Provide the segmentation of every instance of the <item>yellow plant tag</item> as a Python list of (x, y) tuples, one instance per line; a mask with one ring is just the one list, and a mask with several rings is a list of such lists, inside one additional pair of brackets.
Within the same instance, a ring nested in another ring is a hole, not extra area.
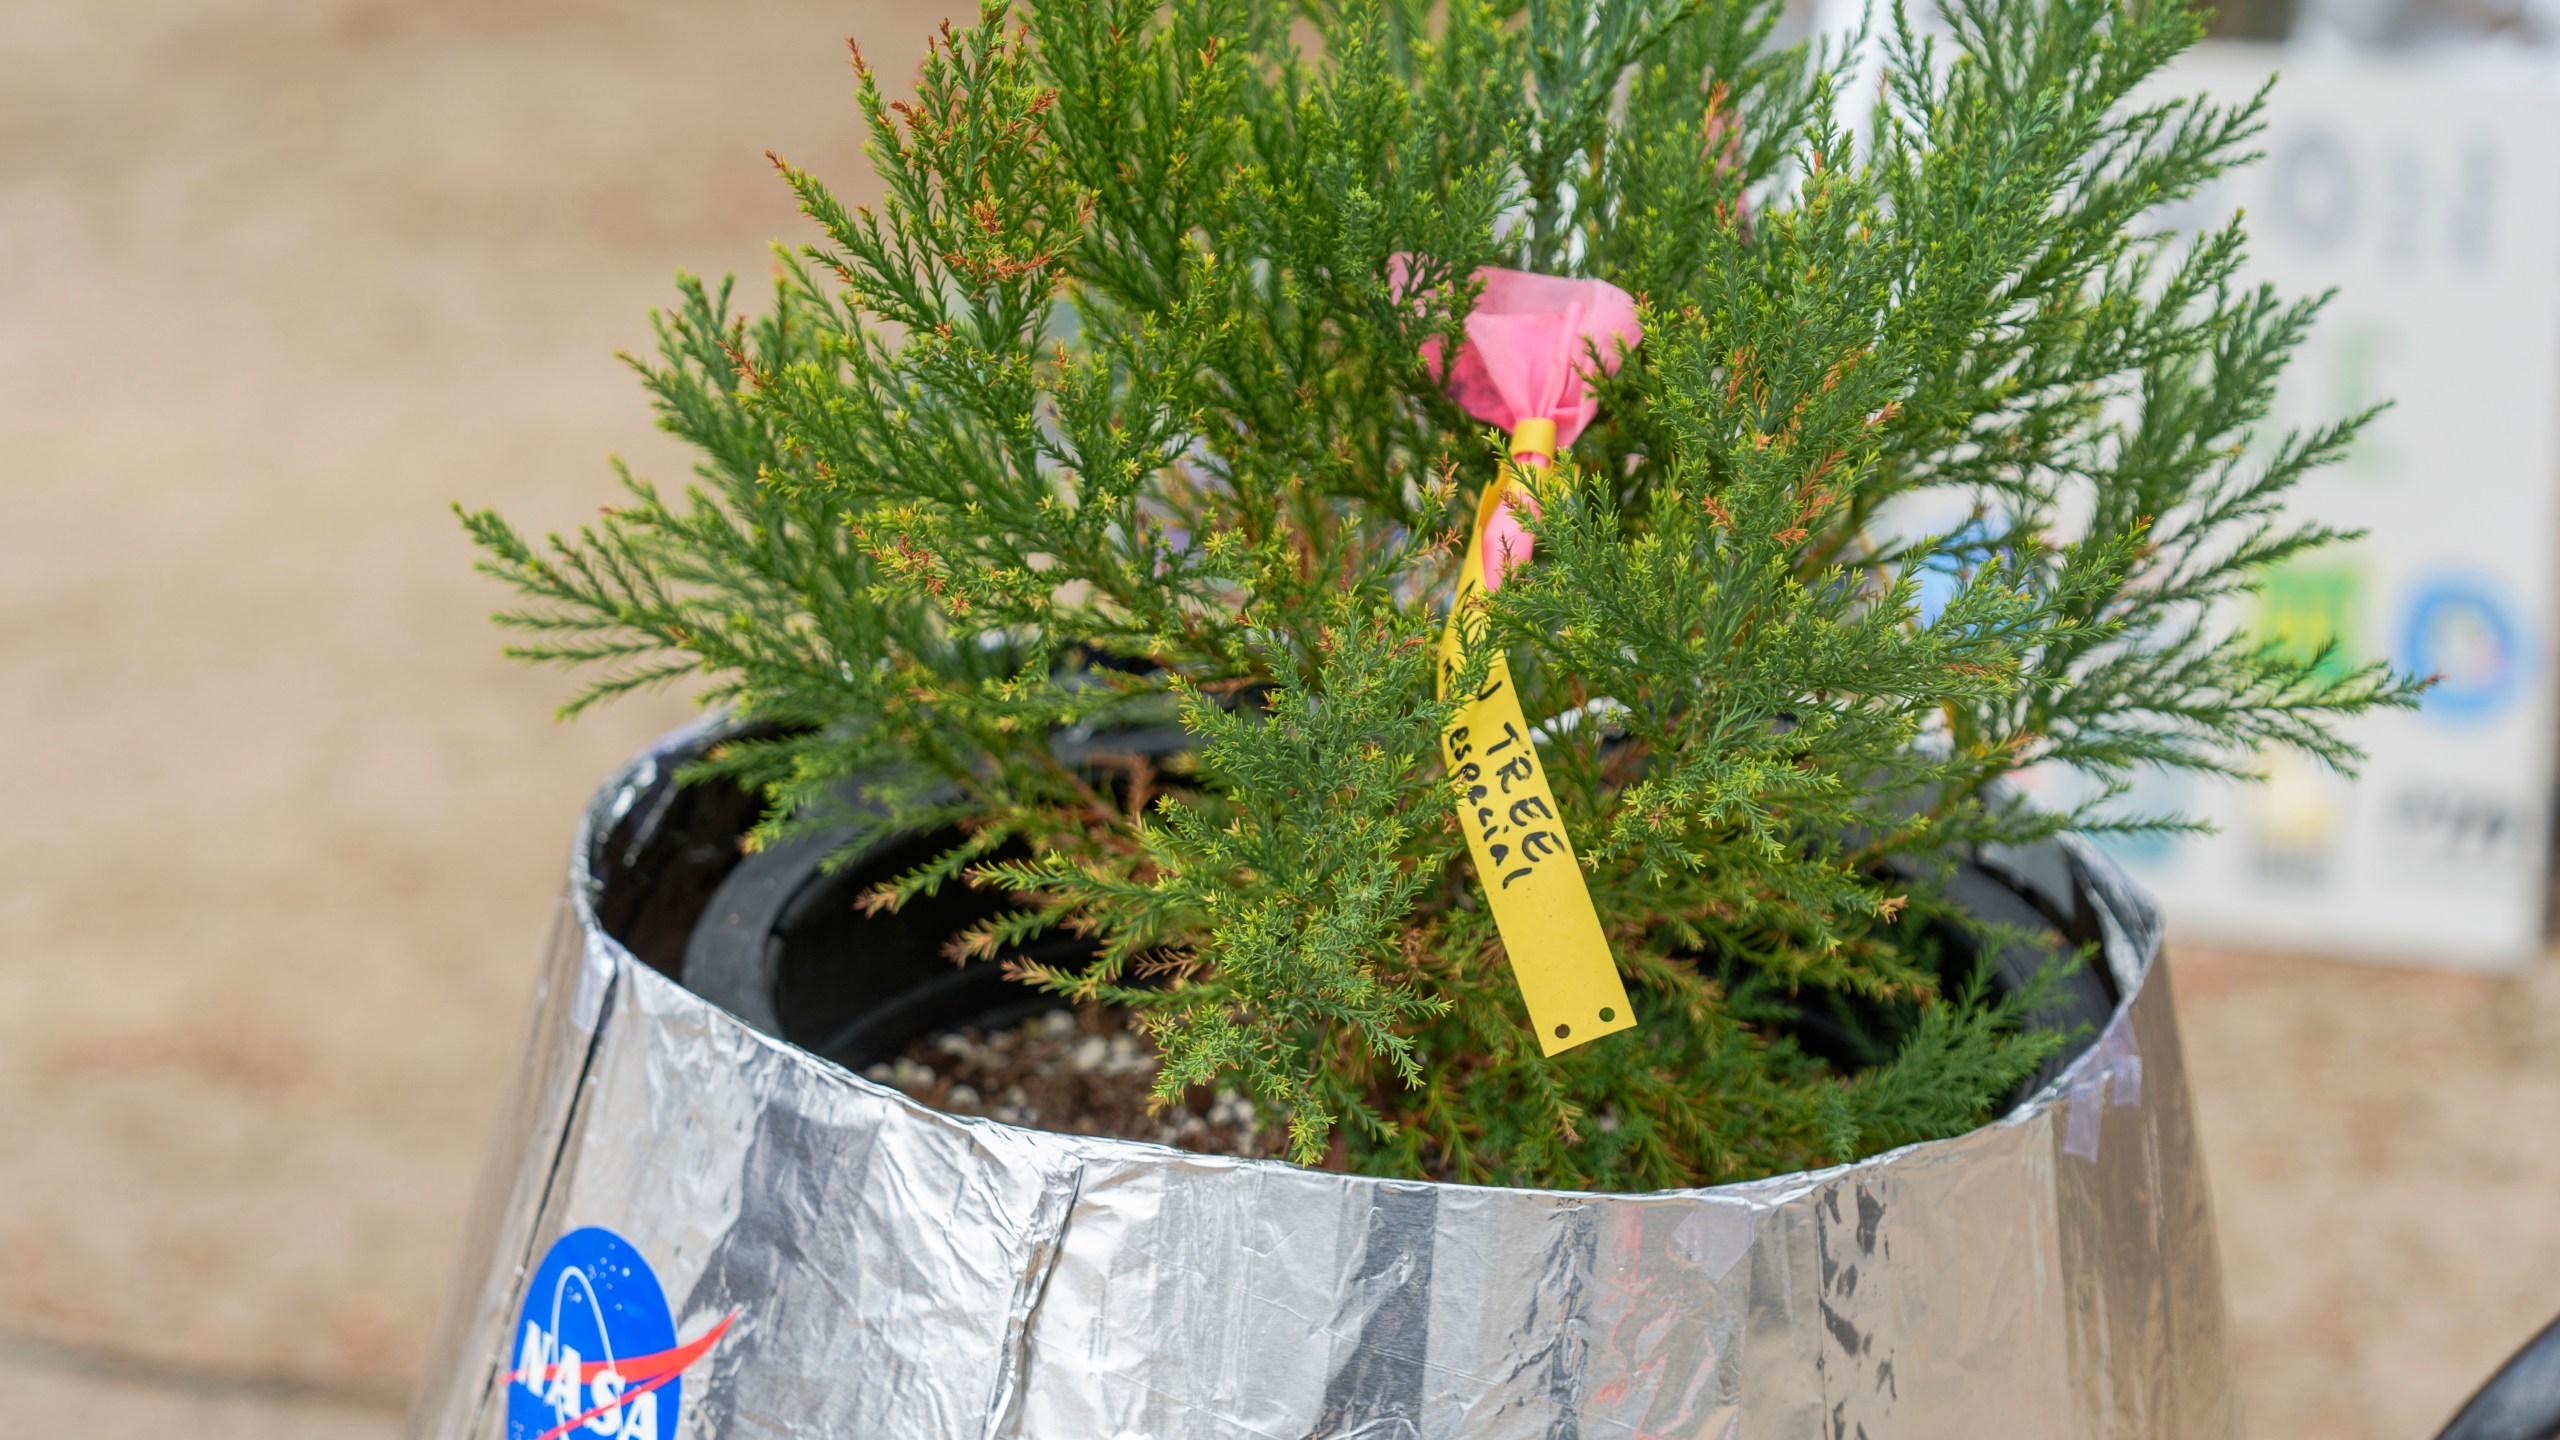
[[(1475, 698), (1459, 711), (1442, 735), (1444, 761), (1458, 787), (1460, 824), (1543, 1053), (1550, 1056), (1637, 1024), (1515, 691), (1505, 657), (1497, 653)], [(1439, 688), (1443, 697), (1461, 666), (1466, 641), (1482, 633), (1486, 530), (1512, 495), (1526, 495), (1508, 467), (1480, 500), (1453, 605), (1439, 645)], [(1552, 422), (1524, 422), (1513, 435), (1516, 455), (1551, 455), (1555, 443)]]

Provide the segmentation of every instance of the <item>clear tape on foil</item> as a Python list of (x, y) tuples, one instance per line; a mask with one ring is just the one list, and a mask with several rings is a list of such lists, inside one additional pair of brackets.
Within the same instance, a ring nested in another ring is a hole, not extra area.
[(2128, 1012), (2120, 1010), (2103, 1030), (2097, 1044), (2066, 1073), (2068, 1115), (2063, 1146), (2064, 1153), (2094, 1163), (2098, 1157), (2104, 1112), (2107, 1107), (2138, 1107), (2142, 1104), (2143, 1060)]
[(620, 948), (598, 930), (585, 930), (568, 1013), (570, 1024), (583, 1034), (592, 1034), (599, 1024), (606, 994), (616, 970)]
[[(565, 1233), (595, 1225), (629, 1238), (661, 1281), (680, 1335), (735, 1313), (735, 1326), (686, 1375), (676, 1435), (687, 1440), (895, 1436), (900, 1440), (1090, 1440), (1095, 1437), (1417, 1440), (1800, 1440), (1801, 1436), (2232, 1440), (2239, 1434), (2215, 1243), (2164, 971), (2150, 952), (2108, 958), (2140, 982), (2077, 1067), (1989, 1127), (1832, 1169), (1700, 1190), (1602, 1195), (1388, 1181), (1018, 1128), (939, 1113), (751, 1029), (634, 960), (597, 928), (589, 863), (634, 783), (626, 773), (593, 808), (518, 1085), (410, 1433), (414, 1440), (495, 1440), (507, 1434), (509, 1349), (531, 1266)], [(2111, 938), (2158, 934), (2148, 902), (2094, 852), (2074, 851)], [(613, 967), (585, 1035), (578, 986), (597, 956)], [(689, 732), (654, 754), (661, 761), (702, 741)]]

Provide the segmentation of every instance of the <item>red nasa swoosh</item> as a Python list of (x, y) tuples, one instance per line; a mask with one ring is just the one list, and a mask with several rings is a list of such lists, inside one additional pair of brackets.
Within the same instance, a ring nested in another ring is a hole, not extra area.
[[(581, 1362), (579, 1382), (590, 1383), (597, 1374), (609, 1368), (626, 1381), (645, 1381), (624, 1391), (614, 1400), (573, 1417), (539, 1436), (535, 1440), (555, 1440), (584, 1422), (626, 1404), (632, 1400), (671, 1381), (706, 1352), (719, 1340), (741, 1312), (733, 1310), (697, 1340), (668, 1350), (611, 1361)], [(503, 1383), (529, 1380), (524, 1371), (511, 1372)]]

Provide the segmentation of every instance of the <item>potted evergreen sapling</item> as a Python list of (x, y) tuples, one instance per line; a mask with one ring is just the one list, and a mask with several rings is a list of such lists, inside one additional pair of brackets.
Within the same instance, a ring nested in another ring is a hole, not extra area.
[[(1345, 10), (1305, 55), (1276, 11), (1046, 6), (939, 41), (912, 103), (861, 83), (887, 203), (848, 213), (812, 175), (783, 167), (825, 238), (795, 255), (761, 319), (691, 281), (646, 375), (670, 429), (704, 449), (709, 487), (674, 501), (646, 482), (596, 531), (537, 549), (485, 511), (468, 517), (493, 569), (531, 596), (529, 658), (605, 663), (571, 706), (689, 676), (761, 734), (720, 744), (699, 766), (764, 798), (752, 846), (863, 815), (837, 859), (892, 836), (956, 832), (958, 842), (863, 897), (881, 909), (971, 883), (1015, 902), (956, 938), (964, 954), (996, 957), (1048, 931), (1093, 937), (1093, 964), (1021, 967), (1031, 984), (1127, 1010), (1166, 1057), (1158, 1097), (1231, 1080), (1289, 1134), (1292, 1157), (1390, 1174), (1622, 1189), (1713, 1182), (1840, 1160), (1974, 1125), (2063, 1038), (2021, 1030), (2016, 999), (1942, 985), (1924, 917), (1952, 915), (1932, 881), (1966, 848), (2179, 820), (2033, 811), (2001, 799), (2001, 778), (2041, 762), (2120, 780), (2140, 764), (2230, 771), (2269, 742), (2345, 759), (2330, 720), (2409, 693), (2398, 676), (2320, 664), (2197, 627), (2198, 608), (2331, 533), (2275, 515), (2289, 482), (2347, 444), (2354, 421), (2286, 442), (2266, 464), (2236, 456), (2312, 308), (2234, 287), (2237, 228), (2173, 251), (2143, 219), (2240, 155), (2255, 112), (2127, 99), (2195, 30), (2192, 13), (1960, 11), (1961, 57), (1900, 56), (1867, 166), (1832, 124), (1818, 56), (1765, 50), (1771, 7), (1604, 5), (1544, 12), (1525, 30), (1492, 10), (1454, 12), (1436, 33), (1401, 11)], [(1630, 1001), (1625, 1039), (1550, 1057), (1532, 1031), (1438, 743), (1458, 714), (1432, 667), (1479, 508), (1515, 538), (1510, 584), (1473, 587), (1465, 685), (1505, 667)], [(1598, 420), (1549, 468), (1524, 467), (1451, 397), (1441, 346), (1475, 369), (1485, 287), (1519, 288), (1507, 271), (1586, 274), (1647, 307), (1642, 344), (1576, 335)], [(1861, 1074), (1809, 1061), (1765, 1011), (1808, 990), (1844, 1000), (1889, 1051)], [(1874, 522), (1898, 496), (1955, 491), (2000, 527), (1886, 541)], [(1181, 725), (1195, 750), (1123, 760), (1057, 738)], [(1916, 594), (1929, 570), (1965, 578), (1926, 624)], [(1538, 501), (1480, 507), (1498, 484)]]
[[(1063, 0), (1004, 7), (938, 37), (907, 102), (854, 60), (884, 202), (850, 210), (812, 173), (775, 161), (815, 226), (757, 314), (690, 278), (641, 370), (667, 429), (700, 449), (699, 482), (677, 496), (640, 477), (599, 525), (537, 545), (485, 510), (464, 516), (487, 569), (522, 592), (517, 655), (586, 671), (568, 713), (638, 687), (687, 682), (722, 715), (598, 815), (588, 916), (633, 953), (759, 1026), (961, 1113), (1122, 1134), (1390, 1181), (1636, 1194), (1781, 1177), (1971, 1134), (2058, 1073), (2071, 1090), (2069, 1153), (2093, 1158), (2105, 1096), (2146, 1108), (2129, 1015), (2149, 954), (2078, 835), (2188, 825), (2116, 804), (2141, 766), (2240, 776), (2269, 745), (2350, 763), (2337, 721), (2414, 697), (2409, 677), (2262, 645), (2209, 617), (2269, 566), (2343, 537), (2280, 509), (2293, 483), (2349, 446), (2363, 417), (2270, 438), (2271, 392), (2318, 306), (2240, 284), (2241, 229), (2172, 238), (2153, 216), (2246, 156), (2259, 114), (2144, 88), (2202, 29), (2194, 6), (1988, 0), (1948, 6), (1949, 39), (1895, 30), (1873, 128), (1853, 138), (1833, 119), (1837, 52), (1775, 45), (1775, 0), (1277, 7)], [(1038, 1114), (974, 1082), (1038, 1047), (1106, 1057)], [(2007, 781), (2036, 765), (2093, 781), (2086, 804), (2030, 807)], [(1334, 1397), (1321, 1414), (1423, 1414), (1432, 1401)], [(1895, 518), (1952, 499), (1968, 522), (1917, 535)]]

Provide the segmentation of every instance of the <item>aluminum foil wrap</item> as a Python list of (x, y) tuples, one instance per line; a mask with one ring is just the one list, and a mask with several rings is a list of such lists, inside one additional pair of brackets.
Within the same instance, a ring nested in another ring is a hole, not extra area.
[(673, 737), (606, 786), (590, 809), (518, 1080), (410, 1435), (416, 1440), (482, 1440), (508, 1434), (528, 1280), (555, 1238), (595, 1225), (625, 1237), (653, 1269), (683, 1339), (729, 1325), (688, 1369), (666, 1435), (847, 1440), (1173, 1440), (1202, 1437), (1477, 1440), (2236, 1437), (2240, 1431), (2212, 1220), (2152, 904), (2094, 852), (2075, 852), (2129, 998), (2096, 1043), (2053, 1084), (1989, 1127), (1832, 1169), (1709, 1189), (1612, 1196), (1388, 1181), (952, 1118), (748, 1027), (641, 964), (598, 927), (586, 858), (686, 737)]

